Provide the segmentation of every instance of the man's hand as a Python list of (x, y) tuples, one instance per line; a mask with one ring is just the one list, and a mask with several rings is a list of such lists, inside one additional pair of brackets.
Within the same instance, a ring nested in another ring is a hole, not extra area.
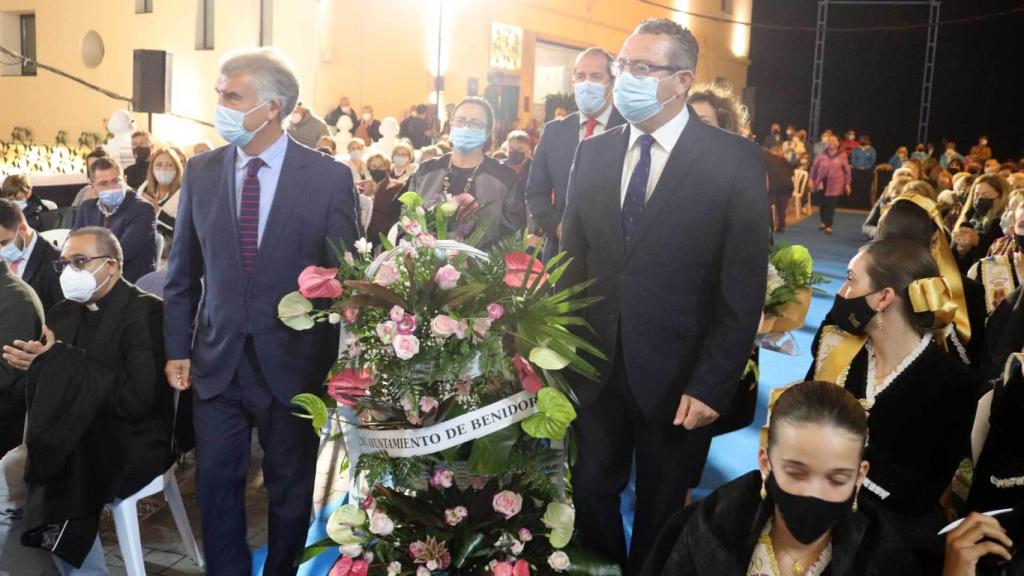
[(173, 388), (180, 391), (187, 391), (191, 386), (190, 359), (182, 359), (180, 360), (167, 360), (165, 368), (165, 374), (169, 385)]
[(560, 222), (557, 226), (556, 231), (556, 237), (559, 241), (560, 240), (562, 236), (562, 225)]
[(719, 418), (719, 414), (708, 406), (695, 398), (685, 394), (681, 398), (676, 414), (673, 425), (678, 426), (682, 426), (688, 430), (693, 430), (710, 424)]
[(851, 185), (847, 184), (844, 189), (845, 193), (845, 195), (849, 196), (852, 192)]
[(36, 358), (50, 350), (55, 342), (55, 338), (53, 332), (44, 324), (42, 332), (42, 341), (27, 341), (15, 340), (11, 345), (3, 346), (3, 359), (10, 365), (18, 370), (27, 371)]
[(458, 222), (463, 222), (471, 218), (480, 210), (481, 206), (471, 194), (467, 193), (461, 193), (452, 198), (457, 204), (456, 218)]
[(1007, 548), (1012, 547), (1012, 542), (996, 519), (973, 511), (958, 527), (946, 535), (944, 568), (942, 576), (975, 576), (977, 562), (983, 556), (993, 554), (1010, 561), (1011, 556)]

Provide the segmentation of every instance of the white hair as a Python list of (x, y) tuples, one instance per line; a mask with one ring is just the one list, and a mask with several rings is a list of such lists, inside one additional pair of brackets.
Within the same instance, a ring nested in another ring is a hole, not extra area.
[(248, 74), (255, 80), (260, 102), (271, 100), (278, 102), (281, 108), (277, 120), (282, 121), (289, 116), (294, 109), (299, 97), (299, 85), (290, 63), (285, 55), (273, 48), (257, 48), (232, 51), (225, 55), (221, 62), (220, 77), (224, 77)]

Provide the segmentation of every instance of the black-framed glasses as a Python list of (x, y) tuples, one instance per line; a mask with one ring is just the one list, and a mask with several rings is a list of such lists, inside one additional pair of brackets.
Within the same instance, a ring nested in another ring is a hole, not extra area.
[(53, 261), (52, 264), (55, 271), (59, 273), (63, 272), (65, 267), (70, 266), (73, 271), (82, 271), (87, 263), (99, 259), (113, 259), (113, 256), (98, 256), (94, 257), (78, 256), (68, 259), (58, 259)]
[(451, 123), (452, 127), (459, 128), (463, 128), (467, 127), (478, 130), (486, 129), (487, 125), (485, 122), (476, 119), (468, 120), (464, 117), (458, 116), (453, 119)]
[(648, 77), (653, 73), (659, 71), (664, 71), (674, 73), (681, 71), (683, 68), (672, 66), (664, 66), (651, 64), (644, 62), (632, 62), (619, 58), (612, 63), (612, 72), (614, 76), (619, 77), (628, 69), (635, 77), (639, 78)]

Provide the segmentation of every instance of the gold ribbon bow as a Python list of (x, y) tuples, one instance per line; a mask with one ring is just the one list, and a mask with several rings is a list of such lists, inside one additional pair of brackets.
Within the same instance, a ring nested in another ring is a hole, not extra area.
[(932, 312), (935, 318), (932, 329), (943, 328), (952, 322), (958, 309), (957, 304), (952, 301), (952, 295), (946, 280), (941, 277), (932, 277), (914, 281), (908, 287), (910, 302), (915, 313)]
[(914, 193), (905, 193), (893, 200), (893, 204), (900, 201), (912, 202), (927, 213), (939, 230), (938, 241), (932, 251), (932, 255), (938, 265), (941, 277), (944, 279), (950, 294), (951, 304), (956, 305), (953, 313), (952, 322), (960, 341), (965, 345), (970, 341), (971, 331), (962, 279), (959, 268), (953, 255), (945, 233), (946, 229), (940, 212), (935, 202), (924, 196)]

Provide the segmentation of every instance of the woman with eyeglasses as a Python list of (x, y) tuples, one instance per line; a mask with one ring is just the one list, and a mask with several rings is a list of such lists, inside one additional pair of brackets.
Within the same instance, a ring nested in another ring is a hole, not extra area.
[(452, 200), (458, 205), (455, 216), (456, 224), (450, 228), (450, 236), (460, 240), (478, 237), (477, 247), (487, 248), (500, 239), (519, 232), (526, 227), (526, 206), (514, 171), (488, 155), (495, 123), (493, 110), (488, 102), (481, 98), (471, 97), (463, 100), (455, 107), (451, 120), (451, 134), (452, 152), (421, 164), (417, 172), (408, 180), (407, 190), (417, 191), (423, 197), (426, 208)]

